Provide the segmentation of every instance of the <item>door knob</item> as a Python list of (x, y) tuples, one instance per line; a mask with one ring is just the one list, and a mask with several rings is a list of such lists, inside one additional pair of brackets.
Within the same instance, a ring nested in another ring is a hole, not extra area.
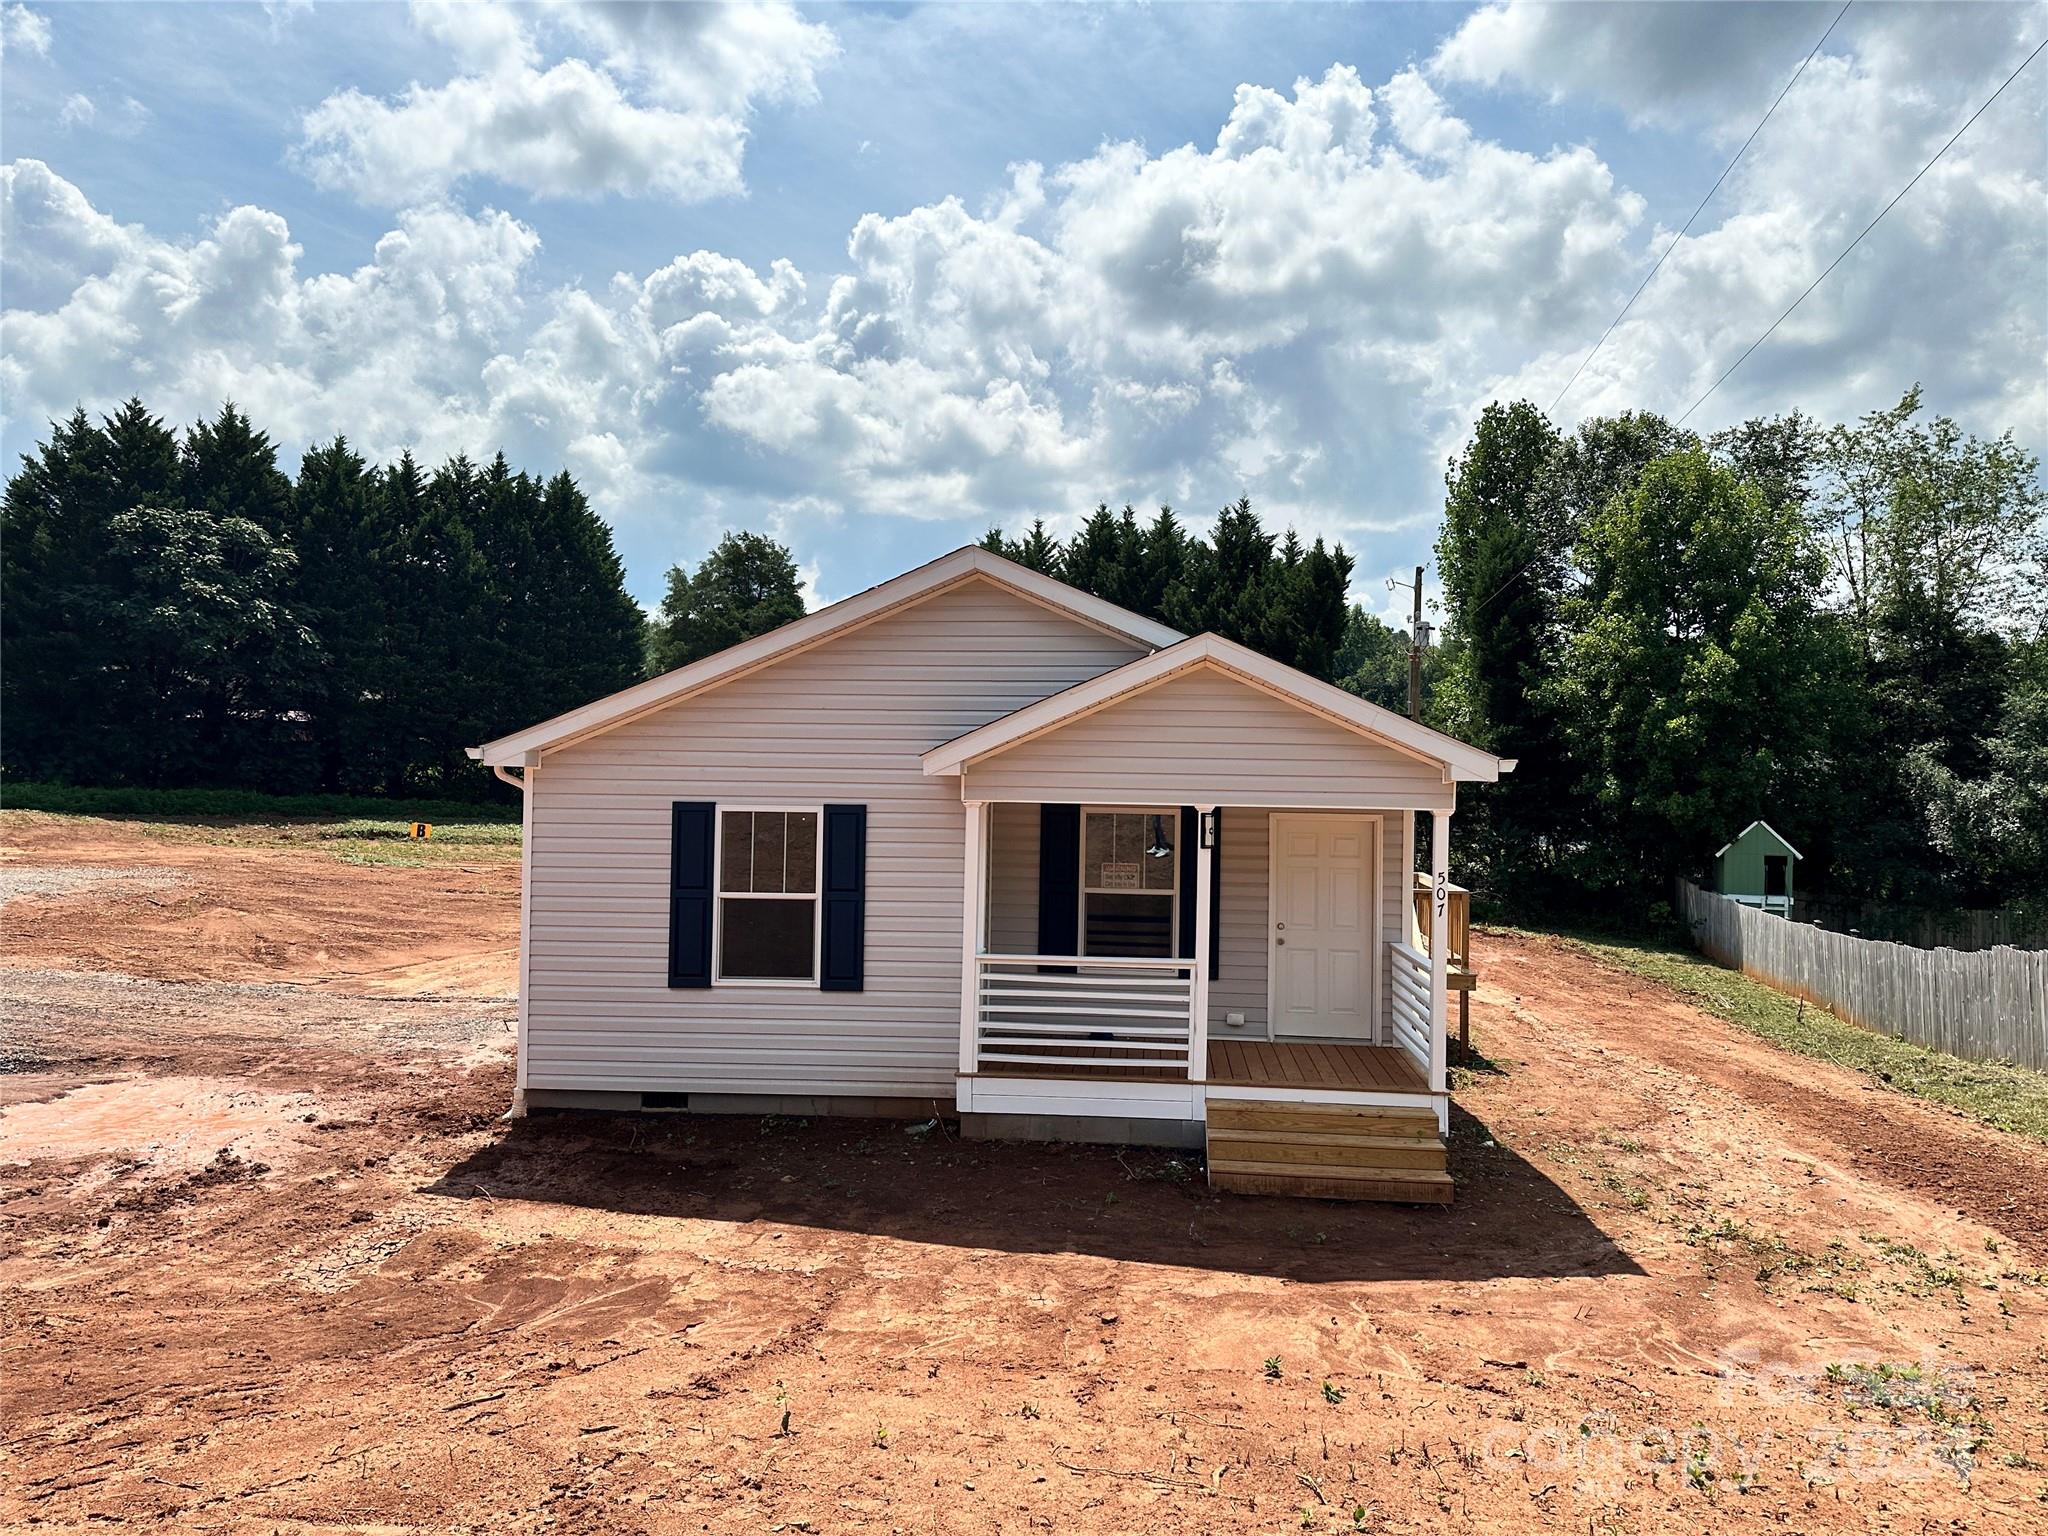
[(1275, 926), (1277, 930), (1285, 930), (1285, 922), (1276, 922)]

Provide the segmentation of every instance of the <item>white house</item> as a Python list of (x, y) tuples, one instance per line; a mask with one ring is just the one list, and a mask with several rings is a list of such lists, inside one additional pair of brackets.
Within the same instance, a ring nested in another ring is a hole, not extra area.
[(1416, 932), (1411, 877), (1418, 814), (1431, 817), (1436, 925), (1441, 932), (1449, 829), (1459, 783), (1496, 781), (1506, 762), (1210, 634), (1188, 637), (977, 548), (964, 549), (727, 651), (470, 751), (524, 793), (524, 872), (518, 1025), (518, 1106), (958, 1115), (967, 1134), (1207, 1144), (1212, 1181), (1230, 1188), (1420, 1200), (1449, 1199), (1441, 1134), (1448, 1126), (1445, 947)]

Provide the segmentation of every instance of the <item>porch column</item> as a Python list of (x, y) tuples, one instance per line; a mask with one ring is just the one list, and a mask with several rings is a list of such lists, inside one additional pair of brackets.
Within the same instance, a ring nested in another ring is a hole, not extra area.
[(1194, 950), (1191, 973), (1191, 1018), (1189, 1068), (1190, 1080), (1206, 1079), (1209, 1024), (1210, 971), (1208, 958), (1213, 942), (1211, 918), (1215, 849), (1202, 843), (1201, 832), (1217, 808), (1213, 805), (1196, 805), (1197, 834), (1194, 930)]
[(964, 1074), (975, 1072), (979, 981), (978, 958), (982, 951), (986, 929), (987, 880), (986, 876), (989, 821), (988, 803), (967, 801), (963, 804), (965, 824), (960, 1038), (959, 1043), (959, 1071)]
[[(1447, 995), (1448, 929), (1448, 847), (1451, 812), (1435, 810), (1432, 814), (1431, 922), (1428, 951), (1430, 964), (1430, 1052), (1429, 1087), (1434, 1093), (1447, 1091)], [(1447, 1130), (1447, 1108), (1440, 1100), (1438, 1111), (1440, 1130)]]

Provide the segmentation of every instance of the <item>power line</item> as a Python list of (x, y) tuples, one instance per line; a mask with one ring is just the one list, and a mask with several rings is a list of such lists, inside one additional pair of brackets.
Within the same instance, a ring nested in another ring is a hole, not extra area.
[[(1748, 357), (1772, 335), (1777, 329), (1820, 284), (1861, 242), (1947, 152), (1963, 135), (2044, 50), (2048, 50), (2048, 39), (2044, 39), (2015, 69), (2007, 78), (1952, 135), (1935, 154), (1900, 190), (1871, 221), (1829, 265), (1801, 293), (1757, 340), (1750, 345), (1722, 375), (1673, 424), (1681, 427), (1731, 375), (1746, 361)], [(1475, 606), (1474, 613), (1483, 609), (1530, 569), (1543, 556), (1539, 554), (1512, 573)], [(1822, 44), (1835, 27), (1833, 22), (1827, 32), (1822, 35)], [(1846, 3), (1842, 13), (1838, 13), (1835, 19), (1836, 24), (1849, 7)], [(1626, 313), (1629, 306), (1625, 305), (1615, 324)], [(1788, 82), (1786, 90), (1798, 79), (1796, 72), (1792, 82)], [(1656, 270), (1654, 266), (1649, 276), (1654, 277)], [(1648, 285), (1649, 277), (1645, 278), (1643, 287)], [(1600, 344), (1596, 344), (1593, 352), (1597, 353)], [(1601, 343), (1605, 342), (1606, 334), (1602, 334)], [(1764, 122), (1768, 121), (1771, 113), (1767, 113)], [(1781, 91), (1779, 101), (1783, 99), (1785, 93)], [(1637, 292), (1638, 296), (1643, 289), (1640, 285)], [(1561, 400), (1563, 396), (1562, 390), (1557, 398)], [(1587, 359), (1589, 363), (1593, 354), (1589, 354)], [(1567, 391), (1572, 381), (1567, 381)], [(1755, 137), (1754, 131), (1751, 136), (1752, 142)], [(1742, 157), (1739, 151), (1736, 160)], [(1771, 110), (1775, 112), (1775, 101)], [(1632, 296), (1629, 305), (1635, 301)], [(1607, 330), (1612, 332), (1613, 324)], [(1816, 43), (1816, 53), (1820, 44)], [(1760, 121), (1759, 130), (1764, 125)], [(1808, 62), (1813, 55), (1809, 53)], [(1579, 375), (1575, 372), (1573, 380)], [(1805, 66), (1802, 62), (1801, 73)], [(1581, 372), (1586, 364), (1582, 363)], [(1746, 141), (1744, 148), (1749, 147)], [(1713, 196), (1710, 190), (1709, 199)], [(1728, 173), (1724, 171), (1723, 178)], [(1661, 257), (1658, 266), (1662, 264)]]
[(1736, 360), (1678, 420), (1676, 425), (1682, 425), (1800, 305), (1841, 263), (1924, 176), (2042, 52), (2048, 49), (2048, 39), (2044, 39), (1971, 116), (1844, 249)]
[(1724, 182), (1738, 164), (1855, 1), (1846, 0), (1841, 9), (1800, 64), (1759, 122), (1701, 200), (1677, 236), (1658, 257), (1651, 269), (1553, 400), (1551, 408), (1553, 412), (1654, 278), (1670, 255), (1683, 240)]

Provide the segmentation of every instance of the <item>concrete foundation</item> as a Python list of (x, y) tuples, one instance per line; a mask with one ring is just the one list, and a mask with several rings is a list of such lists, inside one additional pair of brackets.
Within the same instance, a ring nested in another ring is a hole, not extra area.
[(959, 1116), (962, 1139), (1145, 1146), (1196, 1149), (1204, 1147), (1204, 1127), (1201, 1121), (1132, 1117), (969, 1113)]
[(810, 1118), (835, 1116), (919, 1121), (952, 1114), (951, 1102), (937, 1098), (879, 1097), (844, 1095), (814, 1096), (716, 1093), (645, 1093), (625, 1091), (560, 1090), (529, 1088), (522, 1097), (526, 1111), (552, 1110), (712, 1114), (743, 1116), (775, 1115)]

